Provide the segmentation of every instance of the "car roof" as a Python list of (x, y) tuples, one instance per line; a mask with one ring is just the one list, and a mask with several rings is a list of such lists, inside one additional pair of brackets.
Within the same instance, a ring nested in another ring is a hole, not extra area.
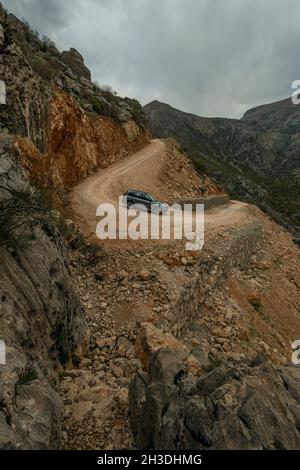
[(146, 194), (150, 194), (149, 193), (143, 190), (129, 189), (125, 192), (127, 193), (131, 193), (130, 192), (134, 193), (138, 192)]

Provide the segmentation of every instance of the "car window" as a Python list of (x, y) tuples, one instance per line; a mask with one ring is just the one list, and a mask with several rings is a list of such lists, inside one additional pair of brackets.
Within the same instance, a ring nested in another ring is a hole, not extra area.
[(146, 193), (144, 193), (144, 197), (147, 201), (154, 202), (155, 200), (150, 194)]
[(128, 196), (134, 197), (148, 201), (154, 202), (156, 200), (152, 196), (147, 193), (136, 191), (132, 191), (127, 193)]

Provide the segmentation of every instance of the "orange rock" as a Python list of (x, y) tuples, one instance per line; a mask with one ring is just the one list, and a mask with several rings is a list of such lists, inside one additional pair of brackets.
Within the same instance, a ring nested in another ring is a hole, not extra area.
[(16, 142), (16, 148), (23, 166), (28, 172), (32, 180), (46, 187), (71, 187), (98, 169), (103, 168), (138, 151), (148, 143), (149, 139), (148, 133), (140, 129), (135, 123), (130, 121), (122, 126), (109, 118), (85, 113), (74, 100), (71, 96), (55, 87), (55, 92), (51, 104), (49, 114), (47, 147), (44, 154), (40, 153), (32, 142), (27, 139), (18, 138)]

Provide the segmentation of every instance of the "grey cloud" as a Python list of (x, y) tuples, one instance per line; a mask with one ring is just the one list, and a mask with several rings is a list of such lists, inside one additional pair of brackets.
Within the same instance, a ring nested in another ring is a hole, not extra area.
[[(9, 0), (2, 3), (19, 18), (29, 20), (32, 25), (40, 29), (45, 26), (48, 31), (51, 28), (56, 28), (62, 26), (67, 19), (70, 9), (68, 7), (68, 3), (63, 2), (60, 0)], [(69, 7), (72, 5), (69, 2)]]
[(9, 0), (2, 2), (19, 17), (24, 17), (44, 34), (53, 38), (61, 48), (75, 47), (83, 53), (95, 79), (102, 83), (110, 83), (120, 94), (135, 96), (144, 103), (153, 99), (159, 99), (185, 110), (202, 115), (239, 117), (247, 108), (286, 97), (290, 94), (291, 81), (300, 78), (298, 71), (298, 46), (300, 11), (299, 0), (193, 0), (64, 0)]

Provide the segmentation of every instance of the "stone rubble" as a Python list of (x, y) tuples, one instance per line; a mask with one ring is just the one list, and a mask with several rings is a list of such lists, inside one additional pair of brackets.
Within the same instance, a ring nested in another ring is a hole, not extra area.
[[(183, 362), (190, 377), (200, 377), (211, 368), (227, 362), (242, 363), (245, 359), (254, 360), (259, 354), (279, 365), (289, 363), (289, 345), (294, 334), (300, 333), (300, 294), (297, 285), (299, 274), (298, 253), (295, 249), (288, 234), (269, 220), (253, 207), (253, 215), (264, 225), (256, 248), (245, 265), (240, 265), (235, 252), (229, 270), (224, 272), (222, 255), (215, 255), (224, 245), (224, 253), (238, 248), (228, 245), (236, 233), (240, 234), (241, 227), (233, 227), (208, 234), (203, 252), (187, 254), (184, 244), (179, 243), (161, 246), (135, 245), (135, 251), (125, 245), (119, 247), (93, 246), (83, 241), (80, 248), (70, 250), (70, 267), (75, 286), (86, 312), (87, 320), (91, 332), (90, 351), (75, 370), (66, 370), (62, 378), (62, 392), (65, 406), (64, 423), (64, 449), (120, 449), (135, 448), (136, 443), (131, 424), (128, 393), (130, 384), (136, 375), (147, 371), (153, 353), (163, 347), (174, 352)], [(192, 318), (181, 318), (178, 310), (184, 298), (198, 305)], [(276, 294), (280, 288), (281, 308), (285, 309), (289, 304), (289, 314), (295, 333), (286, 324), (285, 318), (279, 316)], [(205, 272), (205, 281), (194, 301), (193, 282)], [(242, 228), (250, 233), (251, 221)], [(282, 260), (289, 255), (289, 266)], [(275, 232), (278, 238), (272, 237), (272, 245), (269, 239)], [(228, 407), (231, 399), (228, 394), (226, 401)]]

